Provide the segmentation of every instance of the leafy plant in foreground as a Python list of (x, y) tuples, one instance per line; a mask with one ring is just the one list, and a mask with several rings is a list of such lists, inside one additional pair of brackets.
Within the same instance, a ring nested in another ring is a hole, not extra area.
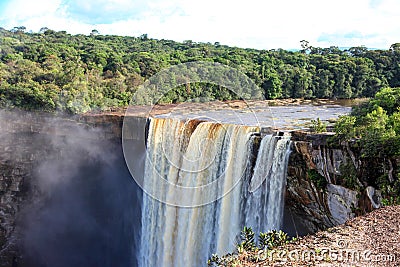
[(290, 237), (284, 232), (280, 230), (279, 231), (273, 230), (272, 230), (265, 233), (260, 233), (259, 238), (259, 247), (262, 249), (272, 249), (285, 244), (291, 241)]
[(221, 257), (214, 253), (208, 261), (208, 266), (240, 266), (240, 255), (246, 255), (247, 260), (255, 262), (259, 261), (259, 256), (258, 258), (257, 252), (264, 250), (271, 250), (277, 247), (288, 243), (297, 239), (291, 238), (284, 232), (280, 230), (273, 230), (259, 234), (259, 241), (257, 246), (255, 239), (255, 234), (251, 227), (245, 227), (241, 232), (241, 242), (237, 246), (238, 254), (228, 254)]

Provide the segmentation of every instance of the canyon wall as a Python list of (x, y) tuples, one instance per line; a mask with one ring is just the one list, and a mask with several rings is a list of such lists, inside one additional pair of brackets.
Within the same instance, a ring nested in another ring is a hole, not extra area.
[[(348, 219), (371, 210), (380, 206), (380, 194), (371, 185), (369, 178), (370, 174), (365, 169), (367, 162), (363, 162), (356, 148), (349, 144), (334, 145), (329, 143), (330, 134), (311, 134), (303, 132), (292, 132), (292, 150), (289, 160), (287, 186), (285, 197), (285, 220), (284, 227), (291, 235), (308, 233), (343, 223)], [(57, 147), (48, 145), (49, 139), (55, 136), (61, 139), (72, 132), (84, 141), (86, 137), (79, 137), (79, 132), (74, 132), (74, 128), (77, 124), (84, 128), (102, 130), (94, 131), (90, 138), (100, 140), (111, 140), (120, 147), (122, 132), (123, 115), (96, 115), (73, 118), (62, 118), (52, 122), (47, 115), (22, 113), (1, 116), (0, 127), (0, 266), (19, 266), (21, 233), (18, 229), (20, 225), (19, 218), (22, 211), (43, 192), (31, 181), (35, 175), (37, 164), (49, 155), (55, 156), (54, 151)], [(146, 123), (146, 118), (130, 118), (138, 121), (138, 131), (127, 138), (138, 141), (145, 139), (143, 128)]]
[(143, 195), (131, 178), (124, 161), (120, 144), (121, 118), (104, 118), (95, 125), (77, 117), (56, 117), (48, 114), (0, 111), (0, 267), (37, 266), (112, 266), (111, 259), (118, 259), (120, 266), (136, 266), (136, 257), (132, 251), (136, 249), (136, 239), (139, 234), (137, 228), (131, 226), (140, 224), (140, 202)]
[[(374, 189), (376, 176), (381, 174), (366, 171), (371, 162), (361, 157), (359, 149), (355, 146), (347, 143), (338, 144), (332, 140), (333, 135), (329, 133), (321, 134), (312, 134), (305, 132), (300, 131), (292, 133), (292, 152), (289, 160), (286, 199), (286, 222), (291, 230), (291, 234), (306, 234), (344, 223), (349, 219), (377, 208), (381, 206), (381, 196), (379, 191)], [(382, 163), (377, 160), (375, 171), (377, 171)]]
[(43, 118), (35, 114), (23, 113), (11, 113), (1, 112), (0, 115), (0, 214), (0, 266), (15, 266), (19, 256), (20, 252), (18, 247), (21, 236), (17, 233), (16, 228), (19, 213), (23, 205), (33, 199), (34, 190), (31, 180), (34, 175), (34, 167), (38, 160), (46, 155), (46, 146), (43, 137), (40, 133), (43, 128), (44, 122)]

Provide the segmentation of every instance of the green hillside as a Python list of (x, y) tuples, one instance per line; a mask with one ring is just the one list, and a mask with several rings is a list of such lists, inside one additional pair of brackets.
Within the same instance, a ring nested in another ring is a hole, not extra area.
[[(9, 31), (0, 28), (0, 102), (2, 107), (16, 107), (28, 109), (77, 113), (127, 105), (140, 84), (159, 71), (169, 66), (192, 61), (205, 61), (222, 63), (240, 70), (253, 80), (260, 88), (255, 97), (271, 99), (278, 98), (345, 98), (370, 97), (383, 87), (400, 87), (400, 44), (394, 44), (387, 50), (369, 50), (363, 46), (342, 50), (336, 47), (324, 48), (311, 47), (305, 40), (301, 42), (302, 49), (296, 52), (279, 49), (273, 50), (259, 50), (230, 47), (216, 43), (197, 43), (186, 41), (182, 43), (169, 40), (155, 40), (143, 35), (139, 37), (131, 37), (100, 35), (94, 30), (91, 35), (71, 35), (63, 31), (58, 32), (45, 28), (39, 33), (26, 33), (23, 26)], [(216, 99), (227, 100), (238, 97), (225, 89), (215, 85), (198, 83), (190, 85), (190, 89), (181, 86), (168, 93), (161, 101), (165, 103), (179, 102), (203, 96), (210, 100)]]

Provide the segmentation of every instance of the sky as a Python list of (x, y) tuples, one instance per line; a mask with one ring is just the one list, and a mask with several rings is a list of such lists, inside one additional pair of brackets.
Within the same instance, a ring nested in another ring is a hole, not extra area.
[(43, 27), (58, 31), (64, 30), (72, 34), (89, 34), (94, 28), (101, 34), (112, 34), (128, 36), (139, 36), (146, 33), (151, 38), (180, 41), (189, 40), (196, 42), (218, 42), (222, 44), (246, 48), (269, 49), (301, 49), (300, 40), (307, 40), (313, 47), (325, 47), (334, 46), (345, 47), (364, 46), (371, 48), (388, 49), (390, 45), (400, 41), (400, 0), (251, 0), (102, 0), (0, 0), (0, 26), (8, 30), (18, 26), (23, 26), (36, 33)]

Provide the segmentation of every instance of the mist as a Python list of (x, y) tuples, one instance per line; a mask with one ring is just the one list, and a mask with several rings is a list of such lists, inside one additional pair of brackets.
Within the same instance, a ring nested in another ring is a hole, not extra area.
[(142, 194), (125, 165), (120, 140), (105, 139), (103, 129), (90, 127), (65, 117), (59, 118), (41, 114), (0, 112), (0, 134), (2, 144), (12, 144), (11, 161), (20, 160), (32, 161), (31, 177), (26, 177), (23, 183), (25, 188), (21, 193), (24, 197), (18, 211), (15, 232), (17, 246), (22, 256), (14, 260), (13, 266), (136, 266), (137, 242), (139, 238)]

